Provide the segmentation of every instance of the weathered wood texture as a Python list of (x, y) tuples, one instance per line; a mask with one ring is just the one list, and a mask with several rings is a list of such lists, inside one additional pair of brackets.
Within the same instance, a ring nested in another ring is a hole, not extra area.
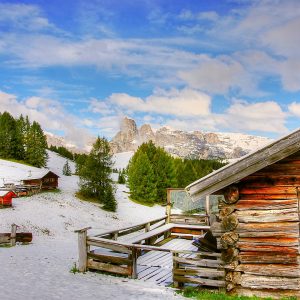
[(225, 275), (224, 264), (220, 257), (220, 253), (209, 253), (209, 256), (204, 253), (204, 258), (199, 255), (193, 255), (193, 257), (186, 257), (185, 252), (174, 252), (173, 255), (173, 277), (174, 285), (178, 287), (182, 286), (186, 283), (193, 283), (201, 286), (220, 287), (225, 287)]
[[(242, 179), (234, 188), (238, 187), (239, 199), (236, 203), (220, 203), (219, 221), (213, 224), (211, 229), (218, 242), (218, 248), (222, 249), (222, 259), (231, 265), (234, 272), (230, 272), (228, 267), (225, 278), (227, 290), (237, 289), (262, 290), (288, 290), (296, 292), (300, 289), (299, 229), (299, 209), (300, 199), (299, 195), (300, 177), (300, 152), (291, 156), (252, 174)], [(220, 192), (224, 193), (225, 188)]]

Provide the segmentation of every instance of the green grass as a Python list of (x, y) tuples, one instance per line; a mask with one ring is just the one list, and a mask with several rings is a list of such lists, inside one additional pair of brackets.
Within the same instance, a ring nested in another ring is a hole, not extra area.
[(11, 248), (12, 246), (11, 245), (7, 243), (2, 243), (4, 244), (0, 244), (0, 248)]
[(74, 262), (72, 268), (70, 269), (70, 273), (71, 273), (75, 274), (79, 272), (79, 268), (78, 270), (76, 262)]
[[(197, 300), (261, 300), (259, 299), (269, 300), (274, 299), (270, 297), (266, 298), (261, 298), (254, 296), (250, 297), (246, 296), (230, 295), (226, 294), (225, 291), (219, 290), (214, 291), (205, 289), (201, 289), (192, 287), (188, 287), (178, 292), (188, 298), (189, 298)], [(296, 297), (285, 297), (287, 298), (282, 298), (282, 300), (295, 300), (298, 298)]]
[(83, 201), (90, 202), (98, 204), (101, 204), (99, 200), (100, 199), (98, 199), (94, 197), (89, 197), (79, 192), (76, 192), (75, 195), (77, 198)]
[(135, 203), (150, 207), (153, 207), (155, 205), (165, 205), (165, 203), (161, 202), (161, 203), (159, 202), (155, 203), (157, 202), (153, 203), (155, 202), (149, 202), (146, 200), (140, 199), (142, 200), (137, 200), (130, 197), (129, 198), (130, 200)]

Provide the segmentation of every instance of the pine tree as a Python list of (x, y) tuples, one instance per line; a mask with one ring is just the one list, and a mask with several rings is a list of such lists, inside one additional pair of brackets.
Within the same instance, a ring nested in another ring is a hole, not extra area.
[(67, 176), (71, 176), (72, 175), (71, 168), (70, 168), (68, 160), (67, 159), (63, 167), (63, 175)]
[(27, 147), (26, 152), (26, 157), (25, 157), (27, 162), (37, 167), (44, 167), (46, 166), (47, 158), (48, 158), (46, 150), (47, 146), (47, 143), (46, 138), (40, 126), (37, 122), (34, 121), (32, 125), (30, 126), (27, 138), (26, 147)]
[(154, 172), (151, 164), (147, 154), (141, 151), (137, 151), (134, 156), (129, 165), (128, 172), (128, 183), (130, 190), (131, 194), (131, 198), (138, 201), (150, 203), (155, 203), (157, 200), (157, 195), (156, 180)]
[(80, 193), (85, 196), (92, 197), (96, 199), (100, 202), (104, 204), (103, 208), (109, 210), (116, 211), (116, 202), (114, 194), (114, 187), (112, 184), (111, 176), (113, 163), (112, 160), (112, 156), (110, 153), (110, 149), (109, 142), (104, 138), (98, 137), (94, 144), (92, 149), (90, 153), (84, 160), (80, 166), (78, 170), (78, 174), (80, 178)]
[(5, 112), (1, 115), (0, 122), (0, 157), (7, 158), (17, 158), (18, 154), (17, 152), (18, 146), (17, 147), (18, 140), (16, 126), (16, 122), (14, 118), (7, 112)]
[(172, 157), (168, 154), (167, 154), (165, 150), (161, 148), (157, 148), (155, 156), (153, 158), (153, 162), (152, 164), (156, 179), (156, 183), (158, 196), (158, 200), (161, 202), (166, 202), (167, 198), (167, 188), (171, 188), (176, 186), (176, 182), (175, 171)]
[(125, 184), (126, 180), (125, 179), (125, 170), (123, 169), (119, 171), (118, 174), (118, 183), (121, 184)]

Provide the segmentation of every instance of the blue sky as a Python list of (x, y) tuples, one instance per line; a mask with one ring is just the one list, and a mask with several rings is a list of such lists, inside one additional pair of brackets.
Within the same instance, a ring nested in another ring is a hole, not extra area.
[(187, 0), (100, 0), (0, 1), (0, 111), (7, 110), (16, 116), (23, 113), (40, 122), (45, 130), (64, 136), (71, 142), (83, 147), (91, 136), (100, 135), (110, 138), (118, 131), (120, 121), (125, 115), (134, 118), (138, 124), (149, 123), (156, 128), (165, 125), (184, 130), (226, 131), (247, 133), (273, 137), (277, 137), (299, 127), (300, 107), (300, 37), (298, 33), (300, 26), (300, 0), (236, 0), (221, 1)]

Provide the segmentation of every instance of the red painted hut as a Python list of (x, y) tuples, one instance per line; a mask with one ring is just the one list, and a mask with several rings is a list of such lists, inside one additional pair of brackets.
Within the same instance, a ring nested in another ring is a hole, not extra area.
[(12, 198), (14, 198), (18, 196), (12, 191), (0, 191), (0, 207), (3, 206), (12, 206)]

